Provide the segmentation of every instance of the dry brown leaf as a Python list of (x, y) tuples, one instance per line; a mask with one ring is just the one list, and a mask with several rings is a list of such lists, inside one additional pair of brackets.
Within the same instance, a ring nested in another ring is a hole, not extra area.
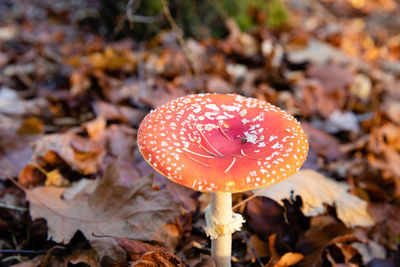
[(302, 254), (298, 253), (294, 253), (288, 252), (290, 253), (285, 253), (274, 266), (275, 267), (288, 267), (296, 264), (301, 261), (304, 257)]
[(164, 251), (160, 250), (156, 250), (156, 251), (149, 252), (143, 255), (141, 259), (137, 262), (132, 265), (132, 266), (141, 267), (182, 267), (184, 266), (179, 258), (175, 255), (171, 253)]
[(95, 255), (89, 251), (76, 250), (72, 254), (67, 256), (64, 260), (64, 266), (70, 266), (70, 263), (74, 265), (79, 265), (80, 262), (83, 265), (87, 265), (91, 267), (99, 267), (101, 266), (99, 262), (95, 259)]
[(31, 159), (33, 151), (31, 145), (38, 137), (34, 135), (28, 135), (20, 136), (15, 132), (11, 130), (1, 130), (0, 133), (0, 163), (1, 177), (4, 177), (6, 175), (13, 177), (17, 177), (21, 171)]
[(372, 240), (369, 240), (366, 244), (359, 242), (355, 242), (350, 245), (354, 248), (357, 249), (358, 253), (361, 254), (363, 263), (366, 264), (375, 258), (376, 259), (385, 259), (386, 257), (386, 251), (383, 246), (382, 246), (378, 243)]
[(328, 119), (324, 124), (324, 128), (326, 132), (330, 133), (335, 134), (341, 131), (346, 131), (359, 132), (360, 130), (359, 124), (358, 120), (356, 116), (353, 112), (342, 112), (338, 110), (337, 110), (330, 114), (330, 115)]
[(118, 238), (110, 237), (112, 238), (127, 252), (131, 259), (131, 260), (136, 261), (140, 259), (144, 254), (151, 251), (159, 250), (168, 251), (164, 248), (159, 246), (153, 245), (139, 241), (131, 239), (122, 238)]
[(360, 65), (362, 64), (360, 60), (355, 57), (349, 56), (339, 49), (335, 47), (315, 39), (313, 39), (308, 42), (308, 46), (301, 50), (297, 50), (289, 51), (288, 55), (289, 61), (296, 63), (300, 63), (305, 61), (309, 61), (316, 64), (324, 64), (331, 61), (341, 64), (346, 64), (350, 62), (358, 63)]
[(277, 234), (273, 234), (268, 237), (269, 243), (269, 250), (271, 255), (270, 258), (269, 262), (264, 266), (267, 267), (288, 267), (296, 264), (301, 261), (304, 257), (302, 254), (298, 253), (294, 253), (290, 252), (286, 253), (282, 256), (280, 256), (275, 246), (276, 238)]
[[(330, 96), (336, 96), (336, 94), (340, 94), (342, 96), (346, 93), (340, 91), (351, 84), (354, 78), (353, 73), (349, 71), (338, 65), (311, 65), (307, 70), (307, 75), (311, 78), (318, 80), (323, 86), (327, 94), (335, 94)], [(344, 99), (341, 100), (344, 101)]]
[(224, 94), (233, 93), (234, 91), (234, 89), (232, 85), (231, 84), (220, 77), (215, 75), (209, 75), (207, 79), (207, 88), (208, 92), (215, 93), (219, 93)]
[(299, 263), (299, 266), (303, 267), (307, 267), (320, 264), (322, 259), (321, 260), (321, 255), (326, 247), (331, 241), (335, 237), (351, 233), (351, 229), (348, 229), (342, 222), (338, 222), (336, 219), (329, 215), (320, 215), (311, 217), (310, 223), (310, 227), (304, 234), (297, 244), (295, 250), (301, 252), (305, 256), (304, 260)]
[(44, 183), (46, 179), (46, 175), (33, 165), (31, 164), (27, 164), (20, 172), (18, 178), (19, 183), (21, 183), (24, 187), (28, 188), (36, 186)]
[(19, 127), (18, 132), (18, 134), (23, 135), (37, 135), (43, 132), (44, 128), (44, 124), (43, 123), (39, 118), (35, 117), (30, 117), (25, 119), (24, 119)]
[(355, 196), (348, 193), (349, 185), (337, 182), (324, 176), (313, 170), (301, 170), (287, 179), (271, 186), (262, 189), (254, 190), (256, 194), (271, 198), (284, 206), (283, 199), (290, 199), (291, 194), (297, 195), (301, 196), (303, 202), (302, 211), (307, 216), (314, 216), (322, 213), (326, 210), (324, 204), (332, 205), (336, 207), (338, 217), (349, 227), (360, 226), (369, 226), (374, 224), (374, 221), (369, 214), (367, 210), (367, 203)]
[(104, 117), (100, 116), (92, 120), (87, 122), (83, 124), (83, 126), (86, 130), (89, 136), (92, 140), (98, 140), (102, 138), (105, 128), (106, 130), (107, 123), (106, 119)]
[(400, 236), (400, 207), (392, 204), (384, 203), (371, 203), (368, 207), (372, 217), (376, 220), (377, 224), (372, 235), (374, 240), (378, 241), (379, 243), (386, 244), (386, 246), (393, 250), (396, 250), (398, 242), (396, 239)]
[[(103, 178), (92, 181), (83, 180), (70, 189), (75, 191), (68, 201), (62, 198), (64, 193), (68, 195), (69, 189), (50, 187), (40, 187), (26, 191), (27, 197), (30, 202), (30, 211), (32, 219), (43, 218), (47, 220), (48, 234), (54, 241), (61, 243), (68, 243), (78, 229), (88, 238), (94, 233), (102, 235), (129, 237), (141, 240), (152, 240), (157, 229), (166, 223), (175, 219), (179, 214), (179, 207), (166, 191), (154, 191), (151, 187), (151, 181), (150, 177), (144, 177), (126, 186), (120, 185), (120, 174), (118, 166), (115, 161), (107, 167)], [(90, 242), (100, 256), (108, 255), (113, 258), (120, 259), (124, 257), (124, 253), (117, 243), (111, 239), (90, 238)]]
[(39, 161), (49, 151), (53, 151), (65, 161), (69, 164), (72, 169), (84, 174), (91, 174), (97, 172), (101, 164), (104, 155), (103, 148), (101, 144), (79, 136), (73, 133), (67, 133), (63, 134), (52, 134), (43, 136), (34, 143), (34, 153), (32, 157), (33, 161)]
[(26, 100), (21, 98), (16, 91), (6, 87), (1, 87), (0, 94), (0, 113), (3, 114), (15, 116), (22, 116), (27, 114), (31, 115), (39, 115), (42, 111), (42, 110), (46, 108), (47, 103), (45, 99), (41, 98), (37, 98), (30, 100)]
[(98, 117), (101, 117), (107, 120), (118, 120), (122, 122), (128, 122), (134, 124), (139, 123), (143, 119), (147, 112), (142, 110), (132, 108), (127, 106), (120, 106), (112, 104), (107, 102), (101, 101), (96, 101), (93, 105), (94, 111)]
[(333, 136), (322, 131), (314, 127), (308, 123), (301, 123), (308, 137), (311, 148), (316, 151), (318, 155), (324, 158), (328, 161), (335, 161), (341, 159), (345, 157), (344, 153), (340, 149), (340, 143), (338, 139)]

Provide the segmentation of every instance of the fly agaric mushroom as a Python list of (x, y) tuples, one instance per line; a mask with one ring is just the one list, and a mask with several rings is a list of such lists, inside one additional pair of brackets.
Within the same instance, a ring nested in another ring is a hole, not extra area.
[(211, 203), (206, 209), (207, 234), (212, 240), (212, 255), (218, 267), (231, 266), (231, 236), (234, 231), (240, 230), (241, 226), (244, 221), (241, 215), (232, 212), (232, 193), (255, 189), (273, 184), (288, 177), (297, 171), (305, 161), (308, 150), (308, 141), (300, 125), (291, 115), (264, 101), (231, 94), (200, 94), (181, 97), (157, 108), (147, 115), (141, 124), (138, 133), (138, 146), (145, 160), (155, 169), (170, 180), (198, 191), (211, 193)]

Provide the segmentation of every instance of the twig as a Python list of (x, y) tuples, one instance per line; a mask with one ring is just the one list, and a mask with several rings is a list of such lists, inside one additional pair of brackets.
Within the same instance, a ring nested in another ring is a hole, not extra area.
[(145, 76), (145, 69), (143, 59), (143, 53), (141, 48), (140, 50), (141, 52), (139, 53), (138, 58), (138, 64), (137, 68), (139, 85), (139, 95), (141, 98), (145, 98), (147, 90), (147, 86)]
[(160, 0), (162, 4), (164, 13), (171, 27), (174, 32), (179, 43), (182, 48), (184, 54), (188, 61), (193, 73), (201, 84), (202, 85), (203, 85), (203, 81), (201, 78), (201, 72), (199, 67), (193, 57), (183, 37), (183, 33), (182, 31), (176, 23), (173, 18), (170, 12), (170, 10), (166, 1), (167, 0)]
[(0, 253), (18, 254), (44, 254), (48, 252), (45, 250), (20, 250), (6, 249), (2, 249), (1, 248)]
[(28, 209), (24, 207), (21, 207), (17, 206), (4, 203), (0, 203), (0, 208), (2, 208), (14, 210), (19, 211), (26, 212)]
[(127, 18), (129, 22), (134, 23), (132, 22), (147, 23), (154, 23), (158, 21), (161, 17), (162, 16), (162, 12), (154, 16), (146, 16), (134, 14), (138, 8), (140, 4), (141, 1), (131, 0), (129, 0), (127, 5), (126, 14), (126, 18)]
[(259, 195), (254, 193), (253, 195), (240, 202), (234, 206), (233, 205), (232, 210), (234, 210), (241, 206), (242, 205), (246, 203), (254, 198), (258, 196)]
[(255, 256), (257, 261), (260, 265), (262, 267), (264, 266), (263, 262), (262, 262), (257, 253), (251, 244), (249, 240), (243, 231), (241, 230), (240, 232), (243, 238), (249, 247), (252, 252)]
[(154, 23), (158, 21), (161, 17), (162, 13), (160, 13), (154, 16), (150, 16), (136, 15), (131, 14), (128, 16), (127, 14), (127, 19), (131, 22), (148, 23)]

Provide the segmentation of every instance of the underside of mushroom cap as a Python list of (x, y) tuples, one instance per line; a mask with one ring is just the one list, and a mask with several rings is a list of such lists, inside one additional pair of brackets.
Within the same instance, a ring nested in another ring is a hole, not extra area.
[(247, 98), (239, 95), (211, 94), (191, 95), (176, 99), (154, 110), (145, 117), (138, 131), (138, 143), (139, 149), (147, 162), (160, 173), (175, 182), (199, 191), (239, 192), (253, 189), (269, 185), (288, 177), (299, 169), (305, 160), (308, 150), (308, 141), (300, 125), (291, 115), (264, 101), (252, 98)]

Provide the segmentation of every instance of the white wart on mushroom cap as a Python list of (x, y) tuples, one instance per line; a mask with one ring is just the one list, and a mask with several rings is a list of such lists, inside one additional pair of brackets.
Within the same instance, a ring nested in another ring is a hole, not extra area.
[(145, 160), (160, 173), (175, 182), (199, 191), (239, 192), (266, 186), (277, 182), (291, 175), (299, 169), (305, 160), (308, 152), (308, 142), (305, 134), (299, 123), (291, 115), (264, 101), (237, 95), (215, 94), (198, 94), (179, 98), (157, 108), (147, 115), (141, 124), (138, 133), (138, 146)]

